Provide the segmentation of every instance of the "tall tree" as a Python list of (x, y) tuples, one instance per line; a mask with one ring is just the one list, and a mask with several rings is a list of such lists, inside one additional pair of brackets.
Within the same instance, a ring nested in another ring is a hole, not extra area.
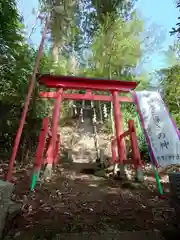
[(59, 50), (62, 49), (67, 42), (70, 34), (71, 33), (71, 29), (74, 25), (74, 15), (76, 4), (76, 0), (40, 0), (40, 11), (43, 12), (48, 13), (50, 16), (49, 29), (50, 36), (50, 40), (52, 44), (52, 55), (55, 63), (59, 62), (58, 61), (59, 55)]
[[(78, 48), (77, 43), (78, 42), (80, 48), (85, 48), (90, 42), (99, 25), (102, 24), (107, 15), (111, 15), (111, 19), (114, 15), (114, 19), (120, 12), (122, 16), (128, 13), (136, 0), (128, 0), (130, 1), (122, 0), (110, 0), (106, 1), (98, 0), (45, 0), (39, 0), (41, 8), (41, 12), (50, 12), (50, 33), (52, 45), (52, 51), (54, 58), (57, 63), (58, 59), (58, 52), (61, 47), (61, 51), (66, 44), (66, 51), (67, 49), (67, 44), (69, 50), (69, 43), (72, 42), (73, 47)], [(76, 38), (76, 41), (71, 41), (71, 40)], [(76, 33), (79, 31), (79, 34)]]
[[(176, 34), (177, 34), (178, 38), (180, 38), (180, 21), (179, 23), (180, 17), (178, 17), (178, 21), (175, 27), (174, 26), (170, 32), (171, 35)], [(180, 0), (176, 0), (176, 6), (179, 11), (180, 9)]]
[(162, 74), (163, 75), (162, 80), (162, 84), (161, 86), (163, 94), (164, 99), (168, 106), (169, 110), (173, 117), (179, 129), (180, 127), (180, 117), (179, 113), (180, 107), (180, 84), (179, 86), (180, 78), (180, 67), (179, 65), (175, 65), (168, 69), (162, 69), (160, 74)]
[(174, 45), (169, 47), (168, 51), (165, 52), (165, 57), (168, 61), (166, 62), (170, 64), (168, 68), (164, 68), (157, 72), (159, 79), (159, 87), (163, 95), (164, 100), (168, 106), (169, 110), (177, 124), (178, 128), (180, 128), (180, 117), (179, 113), (180, 107), (180, 84), (179, 86), (180, 78), (180, 74), (179, 55), (176, 53), (179, 53), (179, 43), (175, 43)]
[(88, 59), (89, 63), (89, 66), (92, 70), (97, 76), (110, 77), (108, 76), (119, 78), (120, 76), (126, 78), (130, 77), (132, 70), (136, 65), (141, 55), (140, 43), (139, 36), (143, 29), (143, 22), (137, 18), (135, 13), (132, 14), (132, 19), (126, 22), (122, 18), (118, 18), (115, 20), (108, 16), (106, 18), (106, 22), (100, 26), (95, 35), (93, 41), (91, 45), (92, 52)]
[(132, 8), (136, 0), (109, 0), (105, 1), (101, 0), (92, 0), (92, 4), (95, 8), (96, 9), (97, 17), (98, 21), (102, 24), (104, 22), (104, 18), (108, 15), (111, 15), (115, 19), (120, 13), (121, 17), (127, 17), (125, 16), (129, 15), (130, 11)]

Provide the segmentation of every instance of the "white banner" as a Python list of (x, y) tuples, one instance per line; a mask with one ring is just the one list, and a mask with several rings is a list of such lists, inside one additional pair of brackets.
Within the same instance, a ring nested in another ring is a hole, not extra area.
[(171, 118), (167, 109), (159, 93), (152, 91), (136, 91), (135, 94), (135, 101), (137, 105), (142, 125), (145, 131), (148, 144), (153, 155), (154, 160), (157, 162), (158, 166), (165, 166), (173, 164), (180, 164), (180, 140), (178, 134), (177, 129)]

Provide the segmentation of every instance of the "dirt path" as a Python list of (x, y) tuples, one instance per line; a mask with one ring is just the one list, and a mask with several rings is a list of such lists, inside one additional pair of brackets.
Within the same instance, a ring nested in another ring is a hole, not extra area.
[[(9, 225), (9, 239), (24, 239), (28, 240), (32, 239), (66, 239), (65, 235), (72, 233), (84, 233), (91, 232), (101, 234), (105, 232), (115, 233), (125, 231), (148, 230), (161, 229), (170, 223), (166, 222), (154, 222), (152, 212), (152, 208), (157, 207), (168, 207), (168, 200), (159, 200), (154, 192), (149, 191), (144, 185), (132, 185), (120, 183), (119, 181), (108, 180), (90, 175), (84, 175), (79, 173), (79, 171), (75, 171), (71, 168), (67, 169), (63, 169), (60, 165), (54, 174), (52, 181), (39, 186), (34, 194), (28, 195), (29, 182), (29, 178), (26, 171), (19, 174), (14, 194), (14, 199), (23, 202), (23, 213), (18, 216), (14, 220), (13, 224)], [(61, 238), (56, 237), (61, 235)]]

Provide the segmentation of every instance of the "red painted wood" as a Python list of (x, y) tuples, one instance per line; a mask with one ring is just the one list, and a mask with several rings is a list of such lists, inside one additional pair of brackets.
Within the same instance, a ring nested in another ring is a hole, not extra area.
[[(85, 100), (102, 101), (112, 101), (112, 96), (102, 95), (96, 95), (89, 92), (87, 93), (86, 91), (86, 94), (68, 94), (64, 93), (63, 95), (63, 99), (68, 100), (68, 99), (75, 100)], [(43, 98), (56, 98), (57, 93), (55, 92), (40, 92), (40, 97)], [(118, 101), (121, 102), (127, 102), (132, 103), (132, 98), (130, 97), (122, 96), (118, 96)]]
[(129, 120), (128, 125), (130, 133), (130, 137), (132, 152), (133, 161), (136, 168), (141, 167), (142, 165), (141, 157), (140, 154), (138, 145), (138, 141), (135, 128), (134, 123), (134, 121), (133, 120)]
[(128, 136), (129, 136), (130, 132), (128, 129), (127, 131), (126, 131), (120, 135), (121, 140), (122, 139)]
[[(135, 168), (137, 169), (137, 168), (142, 166), (142, 163), (138, 146), (138, 140), (136, 134), (135, 125), (134, 127), (134, 122), (133, 120), (129, 120), (128, 125), (129, 129), (120, 135), (120, 140), (122, 143), (122, 139), (128, 136), (130, 136), (131, 145), (132, 151), (132, 160), (126, 160), (125, 157), (122, 161), (122, 163), (126, 165), (130, 164), (134, 164)], [(116, 139), (117, 138), (112, 138), (111, 144), (112, 158), (113, 163), (115, 163), (116, 159), (115, 145)], [(119, 156), (119, 151), (118, 154)]]
[(92, 79), (83, 77), (65, 76), (45, 75), (37, 75), (38, 80), (39, 84), (41, 84), (51, 88), (55, 88), (72, 89), (79, 89), (104, 90), (110, 90), (108, 91), (114, 90), (124, 92), (128, 92), (136, 88), (137, 84), (136, 82), (126, 81), (109, 80), (99, 79)]
[(51, 128), (52, 132), (52, 139), (51, 137), (47, 153), (47, 163), (49, 164), (53, 164), (54, 158), (54, 154), (56, 146), (57, 136), (59, 122), (60, 112), (60, 108), (62, 100), (62, 89), (58, 89), (57, 92), (57, 97), (54, 106), (53, 114), (52, 119), (52, 124)]
[(125, 165), (129, 165), (134, 164), (133, 160), (124, 160), (123, 163)]
[(123, 127), (123, 123), (122, 114), (120, 110), (120, 106), (118, 100), (118, 93), (117, 91), (113, 91), (112, 94), (113, 98), (113, 102), (114, 108), (113, 106), (114, 114), (114, 119), (116, 134), (117, 145), (118, 151), (118, 160), (121, 164), (126, 158), (126, 151), (125, 142), (123, 138), (122, 141), (120, 137), (123, 132), (124, 132)]
[(43, 119), (42, 128), (41, 132), (40, 132), (38, 145), (37, 147), (35, 160), (34, 164), (34, 168), (40, 168), (43, 161), (43, 155), (46, 141), (46, 137), (48, 133), (48, 119), (47, 117)]

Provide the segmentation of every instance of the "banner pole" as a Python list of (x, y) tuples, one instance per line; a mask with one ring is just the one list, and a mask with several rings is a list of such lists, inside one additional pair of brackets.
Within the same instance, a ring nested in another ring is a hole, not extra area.
[(160, 195), (160, 196), (164, 195), (164, 194), (161, 182), (160, 183), (160, 178), (158, 172), (153, 163), (151, 163), (155, 178), (158, 191)]

